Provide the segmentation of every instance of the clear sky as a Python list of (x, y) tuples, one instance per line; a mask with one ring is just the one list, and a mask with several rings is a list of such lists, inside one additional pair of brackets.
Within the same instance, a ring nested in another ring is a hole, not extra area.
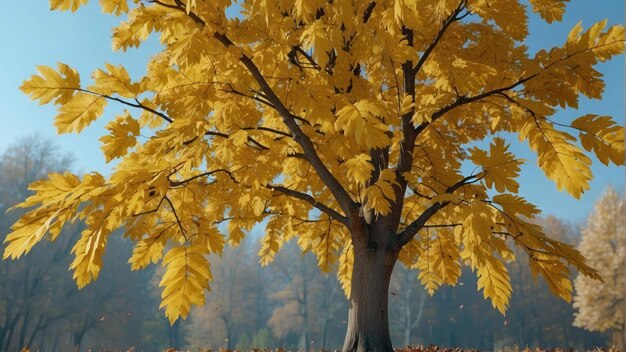
[[(56, 66), (56, 62), (64, 62), (77, 69), (83, 82), (89, 82), (92, 70), (103, 67), (105, 62), (125, 65), (134, 79), (144, 73), (147, 57), (160, 49), (157, 41), (153, 40), (139, 49), (132, 49), (125, 53), (112, 51), (110, 38), (111, 30), (120, 19), (110, 15), (101, 14), (97, 1), (93, 0), (74, 14), (67, 12), (50, 12), (48, 0), (8, 1), (0, 12), (0, 98), (0, 152), (14, 142), (17, 138), (35, 133), (52, 139), (65, 151), (73, 153), (76, 157), (76, 168), (83, 172), (96, 171), (108, 173), (112, 167), (106, 164), (100, 150), (98, 138), (104, 134), (104, 125), (122, 110), (110, 102), (104, 116), (78, 135), (74, 134), (57, 135), (53, 123), (55, 106), (40, 106), (23, 95), (18, 88), (22, 82), (36, 72), (36, 65)], [(595, 177), (591, 184), (591, 189), (579, 201), (564, 193), (557, 191), (553, 183), (546, 178), (536, 165), (536, 161), (525, 144), (513, 143), (513, 150), (527, 161), (520, 178), (520, 194), (539, 206), (544, 212), (577, 223), (584, 219), (605, 187), (610, 186), (623, 189), (625, 175), (623, 167), (606, 167), (594, 159), (593, 173)], [(532, 51), (564, 43), (568, 31), (581, 19), (585, 28), (598, 21), (608, 17), (609, 24), (624, 23), (624, 2), (620, 0), (573, 0), (569, 5), (564, 21), (549, 25), (534, 16), (531, 20), (528, 44)], [(590, 101), (583, 99), (578, 111), (568, 110), (559, 112), (555, 120), (568, 121), (587, 113), (610, 115), (624, 123), (624, 56), (599, 66), (607, 82), (606, 92), (602, 101)]]

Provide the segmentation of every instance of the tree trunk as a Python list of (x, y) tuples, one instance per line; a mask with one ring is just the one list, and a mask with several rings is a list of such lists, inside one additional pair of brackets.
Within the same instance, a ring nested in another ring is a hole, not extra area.
[(15, 331), (16, 326), (20, 316), (18, 313), (7, 325), (6, 328), (8, 328), (8, 334), (5, 341), (4, 340), (4, 345), (2, 349), (2, 351), (8, 351), (11, 346), (11, 343), (12, 337)]
[(612, 348), (619, 351), (625, 351), (624, 331), (620, 329), (614, 329), (612, 332)]
[(170, 347), (174, 349), (178, 349), (180, 347), (179, 344), (179, 335), (180, 319), (178, 319), (171, 326), (168, 321), (167, 324), (167, 328), (169, 340)]
[(28, 320), (29, 314), (27, 311), (24, 315), (22, 324), (19, 335), (19, 341), (18, 345), (20, 349), (20, 350), (25, 347), (26, 335), (26, 331), (28, 327), (29, 319)]
[(32, 350), (35, 350), (34, 345), (34, 341), (36, 336), (40, 330), (44, 318), (43, 314), (38, 317), (37, 323), (35, 325), (26, 345), (26, 346)]
[(404, 291), (405, 289), (404, 298), (404, 345), (405, 347), (410, 345), (412, 325), (412, 321), (413, 321), (411, 312), (412, 294), (411, 296), (412, 290), (410, 279), (410, 273), (408, 269), (403, 270), (404, 278)]
[(366, 248), (354, 247), (354, 260), (347, 332), (342, 352), (393, 352), (389, 331), (388, 316), (388, 295), (390, 278), (397, 258), (398, 252), (388, 250), (380, 246), (373, 245)]

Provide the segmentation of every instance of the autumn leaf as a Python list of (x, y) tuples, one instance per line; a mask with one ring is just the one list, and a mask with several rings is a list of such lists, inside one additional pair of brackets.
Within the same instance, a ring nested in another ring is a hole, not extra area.
[(80, 132), (103, 114), (106, 103), (106, 99), (98, 95), (79, 92), (72, 97), (67, 103), (61, 106), (55, 119), (55, 125), (59, 133), (63, 133)]
[(344, 135), (352, 137), (360, 144), (368, 148), (381, 148), (387, 146), (391, 140), (387, 134), (388, 128), (383, 124), (384, 117), (387, 113), (382, 105), (371, 101), (362, 100), (353, 105), (351, 104), (344, 107), (337, 112), (338, 118), (335, 123), (335, 128), (339, 131), (343, 131)]
[(108, 162), (115, 158), (126, 155), (127, 150), (136, 144), (136, 138), (140, 132), (140, 128), (138, 122), (127, 112), (126, 112), (107, 125), (107, 129), (110, 131), (110, 135), (101, 137), (100, 140), (103, 144), (102, 149), (107, 161)]
[(87, 4), (88, 0), (50, 0), (50, 9), (53, 10), (59, 10), (63, 11), (70, 10), (74, 12), (81, 6)]
[(114, 14), (119, 17), (122, 13), (127, 13), (129, 10), (127, 0), (100, 0), (101, 7), (103, 12), (108, 13)]
[(24, 93), (28, 95), (34, 100), (39, 100), (39, 104), (46, 104), (53, 102), (58, 105), (61, 104), (67, 104), (72, 98), (76, 90), (80, 89), (80, 78), (77, 72), (66, 64), (60, 63), (58, 65), (59, 73), (48, 66), (38, 66), (37, 68), (41, 75), (34, 75), (28, 80), (24, 82), (20, 88)]

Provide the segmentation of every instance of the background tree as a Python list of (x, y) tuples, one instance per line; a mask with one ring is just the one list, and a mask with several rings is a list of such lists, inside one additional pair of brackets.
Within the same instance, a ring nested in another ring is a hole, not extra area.
[[(153, 309), (156, 302), (145, 298), (147, 278), (151, 271), (140, 273), (129, 273), (122, 257), (130, 254), (130, 243), (119, 236), (111, 235), (107, 260), (101, 279), (95, 284), (79, 294), (70, 274), (66, 269), (69, 264), (68, 253), (84, 227), (80, 222), (66, 227), (59, 239), (47, 246), (36, 248), (19, 263), (0, 262), (0, 351), (17, 351), (26, 346), (48, 350), (71, 350), (82, 345), (107, 348), (124, 346), (155, 349), (159, 344), (158, 339), (153, 346), (148, 342), (142, 345), (137, 339), (143, 332), (141, 321), (145, 320), (146, 308)], [(20, 210), (6, 213), (7, 206), (23, 200), (32, 193), (27, 190), (27, 185), (51, 172), (60, 172), (69, 168), (71, 164), (71, 156), (61, 153), (53, 143), (40, 136), (31, 136), (19, 139), (0, 155), (0, 226), (5, 232), (20, 215)]]
[(303, 350), (312, 350), (327, 349), (330, 339), (330, 329), (342, 328), (337, 318), (341, 317), (340, 312), (345, 306), (346, 301), (341, 299), (341, 288), (334, 278), (322, 273), (317, 266), (315, 256), (311, 253), (301, 254), (296, 241), (287, 243), (268, 268), (274, 270), (280, 281), (275, 284), (277, 288), (271, 297), (279, 302), (268, 322), (268, 324), (275, 336), (286, 339), (291, 336), (296, 338), (295, 342), (285, 344), (285, 346), (297, 346)]
[(186, 326), (186, 341), (193, 349), (210, 347), (218, 349), (223, 348), (233, 350), (240, 336), (246, 333), (250, 336), (254, 334), (256, 293), (255, 289), (257, 285), (254, 254), (251, 250), (251, 244), (247, 242), (235, 248), (226, 248), (219, 260), (215, 257), (213, 268), (212, 294), (208, 298), (206, 304), (191, 314), (192, 323)]
[[(65, 268), (50, 266), (51, 261), (62, 265), (63, 256), (56, 255), (55, 250), (49, 249), (37, 251), (35, 259), (31, 256), (14, 266), (0, 262), (0, 276), (3, 283), (0, 287), (0, 315), (0, 350), (7, 350), (12, 346), (21, 348), (34, 339), (43, 328), (59, 318), (57, 313), (48, 311), (50, 305), (43, 305), (43, 309), (35, 308), (49, 298), (45, 289), (54, 283), (53, 276)], [(5, 230), (19, 217), (20, 213), (5, 214), (10, 206), (23, 200), (32, 193), (27, 190), (27, 185), (53, 172), (57, 172), (67, 169), (71, 164), (71, 156), (62, 155), (51, 142), (36, 135), (20, 139), (1, 154), (0, 162), (0, 215), (0, 227)], [(76, 228), (69, 228), (63, 240), (56, 244), (56, 249), (69, 249)]]
[(390, 312), (395, 318), (390, 322), (392, 330), (394, 330), (402, 333), (402, 346), (409, 346), (413, 341), (413, 331), (419, 328), (423, 321), (424, 313), (428, 297), (426, 290), (421, 285), (414, 271), (402, 265), (394, 271), (390, 285), (390, 291), (393, 296), (391, 299)]
[(588, 218), (586, 227), (582, 231), (582, 239), (579, 246), (580, 251), (587, 257), (590, 263), (603, 274), (603, 283), (592, 280), (580, 275), (576, 277), (575, 284), (576, 294), (574, 298), (574, 305), (576, 309), (574, 325), (593, 331), (603, 331), (612, 330), (612, 345), (619, 350), (623, 350), (625, 346), (626, 300), (626, 211), (624, 205), (624, 199), (614, 190), (609, 187), (597, 202), (594, 211)]
[[(390, 303), (391, 313), (394, 318), (390, 323), (392, 328), (392, 337), (395, 344), (402, 345), (436, 344), (445, 347), (463, 346), (480, 350), (513, 350), (528, 347), (533, 349), (538, 347), (544, 349), (570, 347), (577, 350), (585, 350), (593, 347), (606, 345), (606, 336), (598, 333), (592, 333), (573, 326), (573, 308), (570, 304), (552, 295), (547, 284), (541, 279), (534, 280), (529, 266), (525, 264), (526, 255), (522, 249), (513, 248), (517, 260), (506, 264), (510, 276), (513, 290), (506, 316), (502, 316), (497, 312), (489, 309), (489, 303), (484, 300), (481, 293), (476, 291), (475, 274), (465, 268), (456, 287), (443, 287), (432, 296), (426, 295), (420, 321), (411, 331), (409, 343), (405, 342), (406, 334), (404, 316), (406, 292), (413, 292), (414, 297), (410, 303), (412, 318), (416, 319), (420, 316), (421, 294), (424, 290), (414, 272), (409, 271), (409, 289), (406, 288), (406, 268), (396, 268), (392, 277)], [(570, 225), (552, 216), (535, 220), (550, 238), (559, 239), (573, 245), (578, 242), (579, 234)]]
[[(94, 72), (92, 86), (81, 85), (79, 73), (62, 63), (57, 70), (44, 66), (20, 88), (34, 99), (60, 106), (54, 123), (60, 133), (78, 132), (102, 115), (107, 102), (114, 101), (130, 108), (107, 125), (110, 133), (101, 139), (106, 160), (122, 158), (111, 176), (58, 174), (30, 185), (35, 194), (19, 206), (31, 209), (15, 223), (7, 239), (5, 257), (20, 258), (48, 233), (56, 240), (63, 225), (84, 218), (86, 228), (75, 245), (72, 266), (79, 288), (97, 278), (108, 236), (119, 227), (136, 244), (131, 260), (133, 270), (161, 261), (166, 268), (162, 281), (162, 304), (171, 322), (188, 315), (192, 305), (203, 305), (211, 276), (208, 253), (222, 253), (226, 238), (235, 246), (253, 225), (262, 222), (267, 230), (260, 250), (261, 264), (268, 264), (284, 242), (296, 236), (302, 250), (316, 253), (321, 270), (330, 271), (338, 260), (338, 276), (350, 300), (344, 351), (392, 351), (388, 320), (388, 285), (396, 260), (420, 270), (420, 279), (430, 293), (443, 284), (455, 285), (465, 264), (478, 274), (477, 288), (503, 313), (511, 295), (510, 277), (504, 262), (513, 259), (509, 244), (523, 248), (533, 272), (546, 278), (551, 290), (568, 301), (571, 295), (570, 266), (593, 278), (599, 277), (575, 248), (550, 238), (530, 220), (540, 212), (518, 194), (517, 177), (523, 162), (508, 150), (508, 143), (497, 135), (500, 131), (513, 132), (537, 154), (539, 166), (558, 188), (578, 197), (589, 187), (591, 159), (585, 149), (604, 163), (624, 164), (624, 132), (609, 116), (585, 115), (570, 121), (553, 121), (556, 108), (577, 107), (579, 96), (600, 99), (604, 85), (595, 65), (623, 52), (623, 27), (606, 27), (605, 20), (584, 30), (579, 23), (560, 46), (530, 54), (523, 43), (528, 33), (526, 7), (519, 1), (452, 0), (384, 1), (241, 1), (241, 17), (225, 16), (232, 1), (147, 0), (130, 9), (126, 0), (101, 0), (103, 11), (128, 16), (113, 32), (113, 48), (120, 50), (138, 46), (153, 33), (158, 33), (164, 49), (149, 61), (146, 75), (133, 81), (124, 67), (109, 65)], [(548, 22), (562, 19), (563, 1), (530, 0), (530, 8)], [(75, 10), (88, 0), (52, 0), (52, 9)], [(477, 147), (476, 141), (491, 140), (487, 148)], [(216, 226), (227, 220), (227, 233)], [(150, 138), (137, 138), (143, 128)], [(462, 166), (474, 163), (473, 173)], [(578, 139), (565, 131), (579, 132)]]

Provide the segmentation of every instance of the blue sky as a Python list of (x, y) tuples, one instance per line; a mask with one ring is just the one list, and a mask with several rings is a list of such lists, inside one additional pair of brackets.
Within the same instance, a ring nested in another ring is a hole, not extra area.
[[(112, 166), (106, 165), (100, 150), (98, 138), (104, 134), (104, 125), (123, 109), (109, 103), (105, 116), (78, 135), (74, 134), (57, 135), (53, 123), (55, 112), (54, 106), (40, 106), (30, 101), (18, 89), (22, 82), (36, 72), (36, 65), (56, 66), (57, 61), (63, 62), (78, 70), (83, 82), (88, 82), (92, 71), (103, 66), (105, 62), (125, 65), (133, 77), (138, 77), (145, 72), (145, 65), (149, 56), (159, 50), (159, 45), (153, 40), (139, 49), (132, 49), (127, 52), (112, 52), (110, 38), (111, 30), (120, 19), (110, 15), (101, 14), (97, 1), (93, 0), (74, 14), (67, 12), (50, 12), (48, 0), (8, 1), (0, 12), (0, 45), (3, 49), (0, 62), (0, 152), (14, 142), (17, 138), (35, 133), (52, 139), (65, 151), (70, 152), (76, 156), (76, 168), (82, 172), (97, 171), (107, 173)], [(584, 219), (605, 187), (610, 186), (623, 189), (624, 181), (624, 167), (606, 167), (595, 160), (591, 189), (579, 201), (564, 193), (558, 191), (536, 166), (536, 159), (525, 145), (518, 142), (512, 145), (513, 150), (527, 161), (520, 178), (520, 194), (539, 206), (547, 214), (552, 214), (577, 224)], [(530, 23), (530, 34), (528, 44), (532, 51), (561, 44), (569, 31), (581, 19), (585, 28), (607, 17), (610, 24), (624, 23), (624, 2), (620, 0), (573, 0), (569, 5), (563, 22), (548, 25), (534, 16)], [(583, 100), (578, 111), (570, 110), (559, 112), (555, 120), (567, 121), (587, 113), (610, 115), (622, 123), (624, 119), (624, 56), (598, 67), (604, 73), (607, 84), (606, 92), (602, 101)]]

